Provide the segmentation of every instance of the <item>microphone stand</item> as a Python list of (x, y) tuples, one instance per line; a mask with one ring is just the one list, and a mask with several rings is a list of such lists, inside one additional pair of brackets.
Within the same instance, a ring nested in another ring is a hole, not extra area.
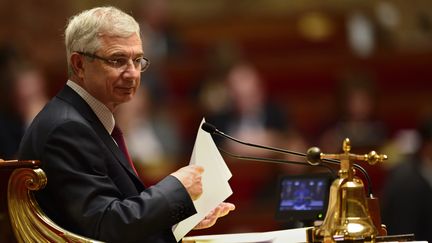
[[(201, 128), (205, 131), (211, 134), (215, 134), (241, 144), (248, 146), (271, 151), (280, 153), (284, 154), (288, 154), (298, 156), (307, 159), (308, 164), (292, 161), (284, 161), (276, 159), (262, 158), (248, 157), (231, 154), (225, 151), (218, 148), (222, 153), (226, 154), (231, 157), (244, 160), (248, 160), (265, 162), (286, 163), (306, 165), (317, 166), (322, 166), (328, 168), (334, 176), (335, 174), (334, 170), (330, 167), (321, 162), (325, 162), (329, 164), (333, 164), (340, 165), (340, 161), (335, 159), (320, 158), (321, 151), (316, 147), (309, 148), (306, 154), (304, 153), (289, 150), (267, 146), (249, 143), (238, 139), (226, 134), (218, 129), (213, 125), (207, 122), (202, 124)], [(354, 163), (353, 166), (360, 171), (364, 176), (367, 182), (368, 195), (373, 196), (371, 180), (366, 170), (358, 164)]]
[[(372, 196), (371, 182), (367, 172), (364, 168), (353, 162), (358, 161), (365, 161), (372, 165), (387, 159), (387, 155), (380, 155), (373, 151), (368, 154), (360, 155), (350, 153), (351, 147), (349, 139), (345, 139), (342, 146), (344, 153), (340, 154), (323, 154), (317, 147), (313, 147), (308, 150), (306, 154), (288, 150), (244, 142), (225, 134), (209, 123), (204, 123), (201, 128), (208, 133), (221, 136), (244, 145), (272, 151), (287, 154), (299, 156), (305, 158), (310, 165), (322, 165), (322, 162), (340, 165), (339, 176), (332, 184), (330, 190), (329, 204), (326, 216), (322, 225), (313, 228), (307, 231), (308, 237), (312, 242), (332, 242), (340, 240), (354, 241), (361, 240), (365, 242), (374, 242), (377, 236), (387, 234), (385, 227), (381, 223), (378, 200)], [(235, 155), (222, 150), (221, 151), (235, 158), (268, 162), (285, 163), (290, 163), (295, 161), (281, 160), (277, 159), (259, 158)], [(369, 197), (366, 197), (363, 183), (355, 174), (354, 167), (361, 171), (368, 182), (368, 191)], [(372, 213), (368, 209), (369, 207), (373, 208)]]

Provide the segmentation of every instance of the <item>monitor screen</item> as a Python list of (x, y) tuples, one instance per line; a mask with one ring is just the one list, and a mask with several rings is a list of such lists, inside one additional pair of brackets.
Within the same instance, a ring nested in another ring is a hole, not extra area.
[(283, 176), (279, 182), (279, 198), (276, 216), (277, 219), (285, 221), (300, 221), (305, 222), (317, 220), (321, 220), (325, 217), (325, 213), (327, 209), (328, 201), (329, 189), (331, 182), (331, 176), (328, 174), (307, 174), (309, 175)]

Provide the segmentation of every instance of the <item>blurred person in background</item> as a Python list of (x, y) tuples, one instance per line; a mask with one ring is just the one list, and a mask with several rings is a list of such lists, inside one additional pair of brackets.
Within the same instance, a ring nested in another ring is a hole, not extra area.
[(418, 130), (421, 139), (421, 143), (418, 152), (409, 157), (392, 168), (386, 181), (383, 191), (381, 211), (383, 224), (387, 225), (388, 235), (415, 233), (415, 240), (426, 240), (432, 243), (432, 236), (431, 232), (432, 226), (432, 164), (432, 118), (422, 124)]
[(386, 142), (387, 136), (387, 130), (385, 124), (376, 118), (376, 92), (373, 81), (366, 73), (351, 72), (348, 76), (343, 78), (338, 87), (337, 95), (336, 106), (340, 107), (338, 113), (336, 114), (338, 119), (322, 133), (319, 143), (323, 152), (329, 153), (341, 151), (342, 147), (342, 143), (345, 138), (349, 138), (353, 147), (364, 152), (369, 152), (370, 149), (377, 150)]
[(47, 103), (48, 99), (46, 88), (46, 81), (42, 73), (37, 67), (33, 66), (29, 63), (23, 61), (13, 49), (3, 49), (0, 55), (2, 59), (1, 64), (3, 71), (1, 71), (2, 75), (1, 82), (1, 94), (3, 99), (0, 112), (0, 158), (9, 159), (16, 159), (19, 144), (26, 129), (36, 115), (43, 107)]
[[(229, 70), (224, 80), (228, 99), (226, 108), (214, 116), (209, 118), (209, 122), (213, 123), (221, 130), (241, 140), (269, 146), (278, 146), (281, 142), (281, 134), (287, 130), (289, 126), (286, 115), (276, 104), (272, 103), (267, 95), (265, 87), (260, 75), (253, 65), (244, 61), (240, 61), (232, 66)], [(234, 153), (253, 156), (264, 156), (269, 153), (266, 151), (252, 148), (228, 141), (223, 146)]]
[[(217, 100), (224, 99), (223, 103), (218, 103), (220, 106), (205, 115), (208, 122), (213, 124), (220, 130), (242, 141), (269, 146), (280, 147), (285, 138), (285, 133), (290, 125), (284, 112), (278, 106), (272, 102), (268, 96), (264, 83), (257, 69), (250, 63), (240, 58), (226, 67), (222, 67), (220, 72), (215, 72), (220, 76), (216, 76), (212, 84), (219, 88), (217, 95), (211, 96)], [(274, 192), (273, 188), (277, 185), (274, 182), (279, 167), (274, 165), (260, 162), (249, 162), (235, 161), (229, 165), (234, 176), (231, 180), (231, 184), (235, 192), (231, 199), (247, 203), (247, 207), (255, 206), (259, 207), (273, 199), (274, 194), (269, 196), (269, 192)], [(243, 145), (224, 139), (219, 139), (215, 136), (216, 143), (223, 148), (232, 153), (245, 156), (264, 157), (273, 157), (281, 155), (272, 152)], [(218, 86), (216, 82), (221, 82), (224, 86)], [(244, 173), (246, 167), (248, 173)], [(213, 102), (208, 99), (208, 103)]]

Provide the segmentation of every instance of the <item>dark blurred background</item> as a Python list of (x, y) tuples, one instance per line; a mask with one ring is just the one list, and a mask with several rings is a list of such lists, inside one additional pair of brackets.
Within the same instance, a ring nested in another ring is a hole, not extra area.
[[(428, 0), (386, 0), (331, 0), (327, 1), (299, 0), (216, 0), (190, 1), (170, 0), (76, 1), (20, 0), (22, 1), (0, 1), (0, 158), (13, 159), (23, 131), (37, 112), (67, 81), (67, 72), (63, 32), (69, 17), (85, 9), (102, 5), (114, 5), (131, 14), (141, 24), (145, 53), (151, 60), (151, 69), (142, 76), (142, 88), (136, 100), (124, 106), (116, 115), (126, 132), (129, 147), (144, 181), (151, 184), (189, 161), (199, 123), (203, 117), (227, 133), (248, 141), (305, 152), (308, 147), (319, 146), (324, 153), (340, 152), (343, 138), (350, 137), (354, 153), (365, 153), (372, 149), (388, 154), (389, 160), (378, 166), (365, 166), (371, 175), (375, 196), (381, 196), (392, 169), (420, 150), (422, 141), (417, 128), (432, 116), (432, 2)], [(255, 162), (241, 162), (225, 158), (234, 176), (230, 181), (235, 194), (228, 200), (237, 205), (237, 210), (210, 229), (191, 233), (201, 234), (273, 230), (285, 227), (285, 222), (274, 221), (277, 199), (277, 178), (281, 175), (320, 172), (314, 168), (288, 165), (268, 165)], [(257, 156), (278, 156), (246, 149), (217, 139), (218, 144), (234, 152)]]

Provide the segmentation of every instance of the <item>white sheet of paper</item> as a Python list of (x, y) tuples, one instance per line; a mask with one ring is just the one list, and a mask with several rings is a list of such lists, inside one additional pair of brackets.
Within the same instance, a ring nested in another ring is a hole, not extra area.
[(263, 232), (240, 233), (232, 234), (210, 235), (197, 236), (187, 237), (184, 238), (185, 241), (201, 243), (265, 243), (292, 243), (307, 242), (307, 232), (308, 227), (304, 228), (300, 228), (275, 231)]
[(197, 213), (179, 223), (173, 228), (173, 232), (177, 241), (179, 241), (203, 219), (211, 210), (215, 208), (232, 194), (232, 190), (228, 182), (232, 175), (217, 148), (210, 134), (202, 130), (201, 125), (206, 121), (203, 119), (197, 133), (196, 139), (190, 162), (190, 164), (196, 164), (204, 167), (204, 171), (202, 177), (203, 194), (194, 203)]

